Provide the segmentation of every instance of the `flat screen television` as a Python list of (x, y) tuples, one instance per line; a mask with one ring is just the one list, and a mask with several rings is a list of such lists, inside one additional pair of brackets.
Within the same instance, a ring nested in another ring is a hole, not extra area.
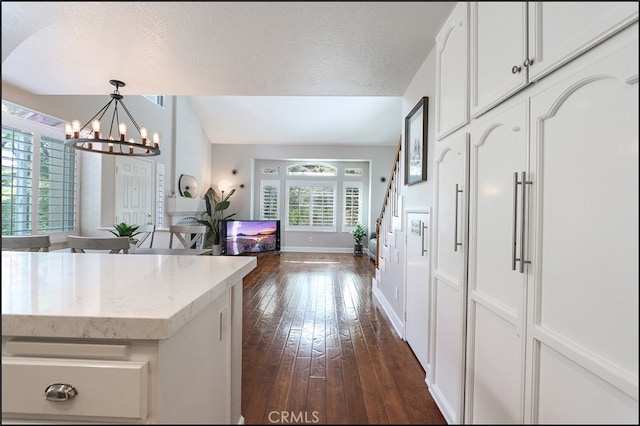
[(221, 231), (221, 251), (223, 255), (255, 254), (256, 253), (280, 251), (280, 220), (228, 220), (222, 222)]

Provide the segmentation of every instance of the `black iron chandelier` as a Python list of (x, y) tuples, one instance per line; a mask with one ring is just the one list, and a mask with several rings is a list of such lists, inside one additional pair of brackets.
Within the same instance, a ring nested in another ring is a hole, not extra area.
[[(114, 92), (110, 94), (111, 100), (105, 105), (90, 119), (83, 125), (77, 120), (67, 123), (65, 131), (66, 135), (65, 145), (72, 146), (77, 149), (84, 151), (106, 154), (136, 156), (156, 156), (160, 154), (159, 143), (159, 135), (156, 131), (149, 140), (147, 128), (140, 128), (122, 101), (123, 97), (118, 89), (125, 86), (124, 82), (117, 80), (110, 80), (109, 83), (115, 87)], [(136, 141), (132, 138), (126, 139), (127, 128), (125, 123), (119, 120), (119, 107), (123, 110), (138, 131), (140, 139)], [(101, 131), (101, 120), (112, 104), (114, 106), (108, 134), (104, 135)], [(84, 135), (82, 133), (91, 123), (91, 129), (89, 133)], [(117, 137), (113, 137), (115, 124), (118, 129)]]

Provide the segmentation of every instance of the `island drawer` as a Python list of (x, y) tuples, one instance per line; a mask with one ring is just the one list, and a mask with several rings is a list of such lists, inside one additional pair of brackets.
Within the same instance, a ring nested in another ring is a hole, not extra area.
[[(48, 418), (53, 416), (57, 418), (103, 418), (146, 419), (148, 411), (148, 362), (125, 361), (16, 357), (2, 357), (2, 407), (3, 417), (14, 415), (44, 415)], [(45, 392), (49, 386), (55, 384), (70, 385), (62, 389), (72, 389), (68, 394), (57, 392), (53, 388), (49, 388), (49, 400), (45, 399)]]

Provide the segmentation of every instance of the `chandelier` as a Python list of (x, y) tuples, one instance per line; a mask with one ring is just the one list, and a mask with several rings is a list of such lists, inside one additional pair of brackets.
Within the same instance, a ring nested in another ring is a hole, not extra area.
[[(118, 89), (125, 86), (124, 82), (117, 80), (110, 80), (109, 83), (115, 87), (114, 92), (110, 94), (111, 100), (105, 105), (90, 119), (83, 125), (77, 120), (67, 123), (65, 128), (66, 138), (65, 145), (84, 151), (106, 154), (136, 156), (156, 156), (160, 154), (159, 143), (159, 135), (156, 131), (149, 140), (147, 128), (140, 128), (122, 101), (123, 97)], [(127, 127), (125, 123), (120, 121), (119, 108), (124, 111), (139, 133), (139, 142), (131, 138), (126, 140)], [(113, 107), (108, 134), (102, 134), (101, 129), (101, 120), (113, 103)], [(88, 134), (81, 134), (91, 123), (91, 129)], [(117, 125), (117, 137), (113, 138), (114, 130), (114, 125)]]

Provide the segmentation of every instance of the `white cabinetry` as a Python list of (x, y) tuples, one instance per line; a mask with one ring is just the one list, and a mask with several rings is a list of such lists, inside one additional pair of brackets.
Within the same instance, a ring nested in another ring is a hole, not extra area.
[(529, 284), (527, 299), (527, 390), (525, 423), (638, 423), (638, 101), (638, 28), (637, 24), (603, 46), (565, 67), (531, 97), (531, 141), (530, 146), (532, 193), (530, 212), (532, 220), (530, 249), (525, 255), (531, 262), (533, 281)]
[(627, 26), (638, 19), (638, 2), (472, 2), (470, 6), (470, 55), (471, 117), (477, 117), (534, 81), (541, 78)]
[(432, 310), (431, 349), (433, 375), (426, 378), (430, 391), (448, 423), (462, 423), (463, 400), (466, 296), (467, 243), (468, 155), (468, 135), (464, 132), (457, 132), (436, 145), (435, 162), (435, 185), (433, 245)]
[(528, 44), (528, 56), (531, 63), (529, 70), (529, 78), (531, 82), (536, 81), (618, 31), (638, 19), (638, 2), (551, 2), (529, 2), (528, 21), (529, 25)]
[(528, 182), (528, 103), (525, 98), (498, 107), (470, 127), (470, 201), (467, 339), (465, 423), (521, 423), (523, 419), (524, 359), (525, 294), (528, 265), (522, 262), (522, 250), (527, 239), (523, 237), (525, 220), (528, 216), (524, 210), (529, 189), (522, 181)]
[(469, 122), (468, 81), (469, 83), (468, 66), (469, 33), (468, 24), (469, 2), (459, 2), (436, 38), (436, 86), (435, 135), (438, 140), (456, 130)]
[[(7, 414), (31, 416), (52, 419), (87, 417), (94, 419), (116, 418), (122, 421), (138, 421), (146, 419), (148, 410), (148, 362), (140, 362), (113, 360), (72, 359), (11, 356), (2, 358), (3, 397), (2, 399), (3, 412)], [(45, 342), (22, 342), (46, 346), (52, 344)]]
[(470, 64), (470, 111), (472, 117), (478, 116), (521, 89), (528, 84), (526, 67), (522, 65), (527, 56), (527, 2), (472, 2), (470, 6), (471, 53)]
[[(526, 3), (475, 3), (471, 5), (471, 122), (436, 142), (432, 287), (431, 374), (426, 383), (448, 423), (490, 424), (587, 423), (638, 423), (638, 170), (638, 25), (637, 4), (609, 3), (558, 3), (531, 3), (527, 14)], [(542, 43), (547, 50), (521, 49), (520, 69), (499, 78), (494, 64), (508, 63), (497, 57), (527, 41)], [(505, 41), (499, 21), (510, 15), (531, 32), (523, 38), (514, 30), (514, 40)], [(573, 30), (564, 35), (558, 30), (565, 20)], [(585, 31), (572, 26), (582, 18)], [(515, 80), (529, 73), (535, 81)], [(468, 214), (468, 245), (465, 222)]]
[[(232, 312), (241, 315), (241, 306), (232, 306), (232, 293), (236, 304), (239, 296), (241, 304), (241, 282), (214, 301), (168, 340), (61, 339), (22, 337), (3, 337), (2, 378), (2, 423), (66, 423), (70, 422), (97, 423), (231, 424), (240, 422), (241, 375), (241, 319), (233, 318)], [(74, 388), (77, 394), (66, 400), (64, 398), (44, 400), (45, 389), (57, 382)]]

